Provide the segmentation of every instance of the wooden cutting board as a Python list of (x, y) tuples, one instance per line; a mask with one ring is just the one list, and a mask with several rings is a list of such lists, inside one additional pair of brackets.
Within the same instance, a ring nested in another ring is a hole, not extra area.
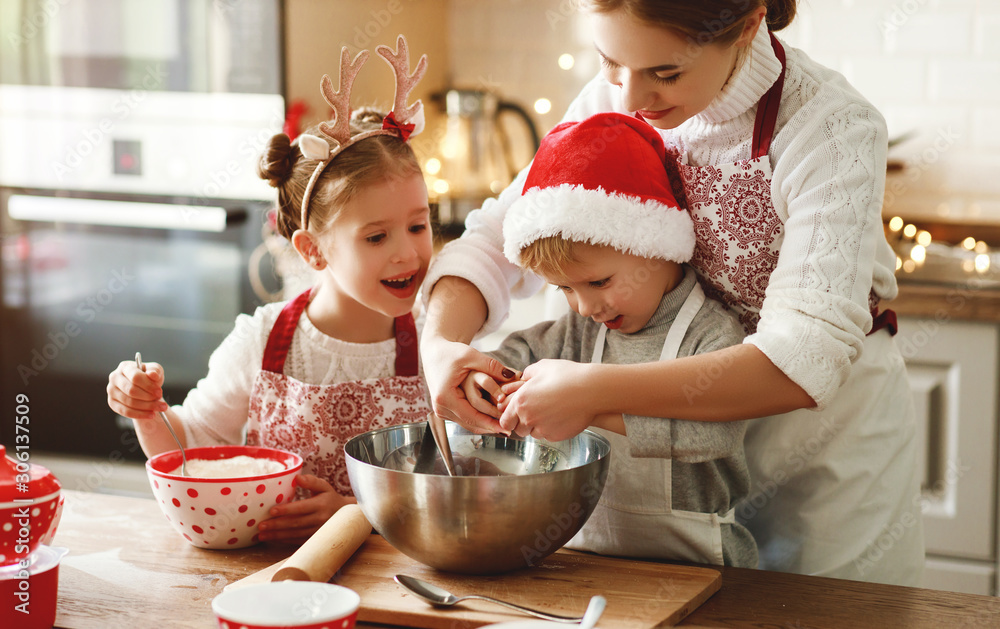
[[(409, 593), (391, 578), (396, 574), (409, 574), (444, 588), (457, 595), (482, 594), (563, 615), (581, 616), (592, 595), (604, 595), (608, 603), (598, 626), (619, 629), (644, 629), (674, 625), (694, 610), (721, 587), (721, 574), (714, 569), (620, 559), (562, 550), (548, 557), (536, 567), (495, 576), (471, 576), (440, 572), (407, 557), (389, 545), (381, 536), (373, 534), (330, 581), (356, 590), (361, 596), (360, 621), (426, 629), (465, 629), (506, 621), (523, 620), (527, 617), (487, 602), (467, 601), (450, 608), (434, 608)], [(267, 581), (281, 564), (277, 564), (229, 585), (227, 589), (254, 582)]]

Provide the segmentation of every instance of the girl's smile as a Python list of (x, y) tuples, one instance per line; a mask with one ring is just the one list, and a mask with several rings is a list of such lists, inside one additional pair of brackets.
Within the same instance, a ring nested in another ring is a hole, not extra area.
[(418, 276), (419, 268), (417, 270), (394, 277), (381, 280), (381, 282), (387, 289), (391, 293), (401, 299), (406, 299), (415, 295), (419, 283), (415, 281)]

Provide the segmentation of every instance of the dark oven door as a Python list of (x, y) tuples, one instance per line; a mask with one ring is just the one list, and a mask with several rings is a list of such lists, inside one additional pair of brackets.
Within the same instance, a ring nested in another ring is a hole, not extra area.
[[(258, 303), (247, 277), (249, 254), (260, 241), (265, 203), (227, 201), (214, 204), (185, 205), (176, 199), (126, 197), (119, 195), (71, 195), (34, 190), (0, 188), (0, 242), (2, 246), (0, 352), (4, 404), (12, 404), (20, 392), (30, 399), (31, 424), (30, 441), (32, 450), (144, 460), (130, 423), (109, 410), (106, 399), (107, 376), (121, 362), (142, 353), (143, 361), (163, 363), (167, 380), (165, 400), (177, 404), (207, 371), (208, 357), (232, 329), (238, 313), (251, 312)], [(14, 444), (13, 422), (2, 422), (1, 443)]]

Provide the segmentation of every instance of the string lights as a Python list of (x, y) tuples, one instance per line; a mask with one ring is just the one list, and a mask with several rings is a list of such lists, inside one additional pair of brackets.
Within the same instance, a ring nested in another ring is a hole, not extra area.
[(905, 221), (902, 217), (894, 216), (887, 222), (887, 236), (897, 255), (896, 271), (908, 274), (918, 272), (933, 261), (936, 267), (945, 268), (957, 268), (969, 279), (983, 278), (991, 272), (1000, 270), (1000, 252), (992, 250), (986, 242), (969, 235), (956, 245), (945, 242), (934, 241), (931, 233)]

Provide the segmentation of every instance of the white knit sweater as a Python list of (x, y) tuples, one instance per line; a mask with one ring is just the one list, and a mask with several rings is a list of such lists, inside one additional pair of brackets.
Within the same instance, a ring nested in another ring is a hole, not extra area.
[[(802, 51), (786, 46), (786, 72), (776, 129), (769, 153), (773, 174), (771, 189), (773, 205), (784, 223), (784, 237), (776, 268), (770, 279), (757, 330), (744, 341), (755, 345), (823, 408), (843, 383), (863, 347), (865, 334), (871, 327), (868, 299), (871, 290), (884, 301), (896, 297), (895, 256), (883, 236), (881, 215), (888, 133), (882, 116), (839, 74), (812, 61)], [(691, 166), (731, 164), (751, 157), (751, 140), (758, 100), (777, 79), (781, 66), (773, 51), (765, 27), (755, 36), (751, 53), (709, 107), (674, 130), (660, 131), (666, 143), (682, 150)], [(488, 303), (489, 315), (481, 333), (493, 332), (508, 315), (511, 296), (522, 297), (536, 292), (542, 280), (523, 272), (503, 257), (502, 223), (507, 208), (522, 190), (527, 169), (497, 198), (469, 215), (463, 237), (447, 245), (432, 264), (425, 287), (445, 276), (463, 277), (477, 286)], [(597, 77), (587, 84), (569, 109), (563, 120), (580, 120), (602, 111), (623, 111), (618, 88)]]

